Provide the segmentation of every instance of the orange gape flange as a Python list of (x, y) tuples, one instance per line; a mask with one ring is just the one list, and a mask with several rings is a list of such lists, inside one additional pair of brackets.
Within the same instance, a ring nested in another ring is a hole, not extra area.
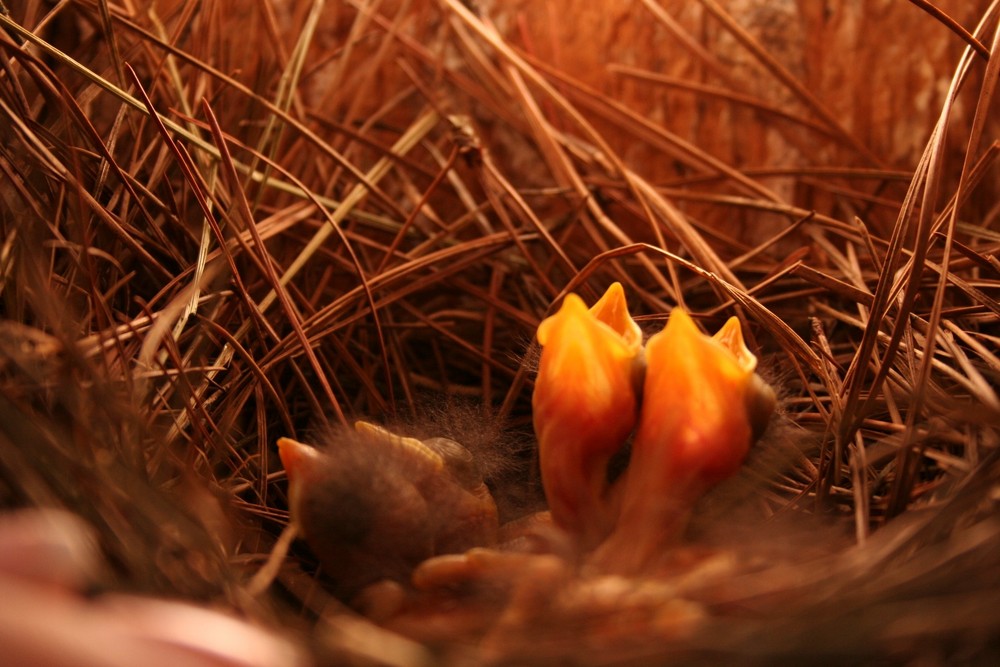
[[(540, 324), (538, 335), (543, 350), (532, 404), (544, 486), (555, 521), (579, 538), (582, 548), (598, 547), (593, 561), (608, 570), (635, 571), (649, 564), (683, 529), (691, 506), (708, 488), (735, 473), (740, 468), (757, 433), (774, 409), (774, 391), (754, 374), (756, 358), (745, 345), (738, 320), (732, 319), (713, 337), (702, 334), (685, 310), (674, 309), (665, 328), (642, 346), (638, 328), (627, 312), (621, 286), (616, 283), (589, 312), (577, 295), (568, 295), (560, 311)], [(608, 483), (607, 463), (624, 445), (635, 428), (628, 470), (613, 484)]]
[(613, 507), (608, 498), (608, 463), (634, 429), (637, 415), (636, 369), (641, 363), (641, 332), (628, 314), (621, 286), (616, 283), (590, 311), (576, 294), (568, 295), (557, 313), (540, 324), (537, 336), (543, 347), (532, 403), (543, 485), (552, 515), (556, 523), (579, 538), (585, 547), (593, 547), (608, 534), (614, 522)]

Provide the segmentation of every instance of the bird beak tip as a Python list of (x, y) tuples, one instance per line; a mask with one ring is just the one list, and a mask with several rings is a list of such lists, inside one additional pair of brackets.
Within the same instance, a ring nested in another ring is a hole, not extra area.
[(664, 364), (683, 374), (681, 376), (694, 384), (706, 377), (719, 376), (735, 387), (743, 387), (750, 383), (756, 363), (756, 358), (745, 345), (739, 321), (733, 317), (713, 337), (702, 333), (688, 313), (683, 308), (674, 308), (664, 329), (650, 340), (647, 349), (654, 348)]
[(536, 336), (540, 345), (544, 346), (548, 345), (553, 335), (558, 336), (560, 331), (569, 323), (573, 323), (584, 317), (587, 310), (582, 300), (575, 293), (570, 293), (565, 298), (559, 309), (551, 316), (544, 319), (539, 325), (536, 332)]
[(744, 371), (751, 372), (755, 370), (757, 363), (757, 358), (746, 345), (739, 320), (734, 316), (729, 319), (725, 325), (711, 338), (733, 353), (739, 365)]
[(321, 455), (315, 448), (287, 437), (278, 438), (277, 444), (280, 458), (290, 480), (299, 477), (311, 466), (313, 461)]
[(598, 320), (611, 327), (622, 339), (629, 348), (637, 348), (641, 346), (642, 340), (642, 331), (630, 315), (627, 304), (624, 289), (618, 281), (611, 284), (605, 293), (589, 310), (590, 314)]

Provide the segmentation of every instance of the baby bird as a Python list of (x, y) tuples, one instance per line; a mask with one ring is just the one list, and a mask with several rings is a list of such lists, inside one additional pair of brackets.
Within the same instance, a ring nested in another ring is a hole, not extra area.
[(407, 582), (414, 567), (431, 556), (464, 551), (472, 547), (494, 544), (499, 524), (496, 505), (470, 452), (456, 441), (445, 438), (418, 439), (400, 436), (373, 424), (357, 421), (354, 432), (346, 431), (334, 434), (328, 447), (321, 450), (288, 438), (278, 439), (279, 454), (289, 479), (289, 507), (292, 520), (342, 595), (351, 595), (371, 583), (385, 579)]
[[(576, 539), (582, 551), (593, 551), (591, 562), (599, 571), (636, 574), (649, 570), (676, 543), (697, 500), (710, 488), (736, 473), (775, 410), (775, 393), (755, 372), (757, 360), (744, 343), (739, 321), (734, 317), (712, 337), (701, 332), (683, 308), (674, 308), (664, 329), (643, 343), (641, 333), (629, 314), (622, 285), (615, 283), (589, 311), (580, 297), (569, 293), (559, 310), (541, 323), (536, 334), (542, 350), (533, 396), (533, 419), (538, 441), (541, 476), (554, 521)], [(609, 465), (631, 440), (627, 469), (612, 479)]]
[(543, 346), (532, 404), (534, 425), (539, 445), (539, 461), (545, 493), (553, 518), (557, 524), (578, 538), (581, 547), (592, 548), (607, 536), (613, 527), (617, 512), (607, 476), (608, 465), (633, 430), (639, 415), (639, 394), (644, 366), (642, 351), (642, 332), (629, 315), (622, 286), (616, 282), (590, 310), (576, 294), (568, 295), (558, 313), (542, 322), (536, 335)]

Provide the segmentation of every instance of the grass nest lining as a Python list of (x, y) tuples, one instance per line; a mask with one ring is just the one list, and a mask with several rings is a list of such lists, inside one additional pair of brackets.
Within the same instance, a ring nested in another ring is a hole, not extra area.
[[(27, 1), (5, 7), (0, 22), (0, 500), (5, 508), (63, 506), (93, 525), (108, 565), (101, 587), (214, 602), (272, 625), (314, 635), (318, 655), (400, 664), (415, 660), (544, 662), (559, 656), (586, 663), (721, 659), (991, 660), (1000, 653), (1000, 529), (996, 504), (1000, 470), (998, 194), (997, 3), (900, 3), (878, 16), (877, 46), (892, 54), (914, 34), (928, 36), (922, 79), (905, 60), (846, 50), (837, 20), (862, 11), (846, 0), (831, 9), (826, 42), (808, 43), (813, 11), (749, 2), (638, 2), (571, 12), (568, 4), (366, 2), (160, 2), (145, 10), (128, 3)], [(709, 331), (736, 314), (782, 399), (780, 416), (742, 476), (706, 504), (699, 530), (705, 543), (755, 561), (727, 586), (700, 584), (681, 594), (706, 614), (684, 632), (602, 632), (601, 620), (514, 621), (489, 643), (462, 637), (426, 646), (381, 629), (316, 591), (310, 554), (296, 548), (269, 594), (246, 594), (287, 519), (285, 486), (274, 444), (280, 435), (306, 438), (332, 424), (367, 417), (504, 445), (487, 455), (509, 519), (539, 503), (530, 434), (531, 343), (537, 323), (571, 290), (592, 301), (616, 279), (625, 285), (633, 313), (655, 328), (680, 303)], [(912, 88), (903, 101), (852, 93), (877, 88), (870, 71)], [(754, 530), (724, 540), (731, 515)], [(879, 102), (897, 112), (882, 119)]]

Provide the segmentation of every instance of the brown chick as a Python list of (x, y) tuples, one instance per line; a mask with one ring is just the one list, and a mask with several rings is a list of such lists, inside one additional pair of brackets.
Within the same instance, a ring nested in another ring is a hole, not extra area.
[(399, 436), (366, 422), (357, 422), (355, 432), (346, 431), (335, 434), (327, 448), (319, 450), (285, 437), (278, 441), (280, 455), (289, 479), (290, 516), (342, 595), (351, 595), (370, 583), (385, 579), (408, 582), (414, 566), (432, 556), (495, 543), (498, 527), (497, 508), (468, 449), (447, 438), (431, 438), (423, 441)]

